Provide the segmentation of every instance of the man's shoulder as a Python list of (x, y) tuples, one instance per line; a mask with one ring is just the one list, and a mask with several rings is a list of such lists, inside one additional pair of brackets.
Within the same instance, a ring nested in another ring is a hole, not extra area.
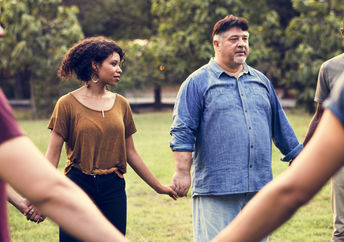
[(187, 79), (184, 81), (189, 82), (202, 82), (208, 80), (208, 78), (211, 72), (212, 72), (211, 67), (209, 64), (209, 63), (200, 67), (189, 75)]
[(258, 78), (263, 81), (265, 81), (270, 82), (268, 78), (267, 78), (265, 74), (264, 74), (260, 71), (259, 70), (248, 65), (247, 66), (249, 74)]
[(188, 76), (190, 77), (194, 77), (192, 78), (198, 77), (204, 75), (208, 75), (211, 70), (211, 67), (209, 63), (205, 64), (200, 67), (194, 71)]
[(341, 54), (336, 56), (335, 56), (329, 59), (324, 62), (323, 63), (321, 68), (325, 69), (333, 67), (342, 66), (344, 67), (344, 53)]

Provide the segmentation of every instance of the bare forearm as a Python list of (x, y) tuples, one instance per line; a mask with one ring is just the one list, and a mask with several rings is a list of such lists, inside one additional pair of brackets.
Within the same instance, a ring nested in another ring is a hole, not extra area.
[[(342, 147), (344, 143), (344, 130), (339, 120), (334, 117), (330, 112), (325, 112), (323, 119), (320, 123), (312, 139), (295, 160), (292, 166), (285, 172), (266, 186), (246, 205), (241, 213), (235, 218), (231, 224), (214, 239), (214, 241), (257, 241), (265, 236), (286, 221), (295, 211), (299, 207), (310, 199), (343, 164), (344, 151)], [(259, 223), (252, 223), (252, 221), (259, 221)]]
[(307, 131), (305, 137), (303, 144), (305, 146), (309, 141), (313, 135), (320, 121), (324, 110), (322, 104), (319, 103), (317, 106), (316, 112), (313, 117), (310, 123)]
[(175, 172), (182, 173), (186, 174), (185, 173), (189, 174), (190, 173), (192, 157), (192, 153), (190, 152), (181, 152), (175, 151), (174, 153), (173, 151)]
[[(71, 181), (59, 172), (50, 164), (46, 160), (40, 152), (25, 136), (21, 138), (16, 138), (6, 142), (0, 146), (0, 177), (9, 183), (14, 189), (27, 198), (44, 214), (48, 216), (54, 221), (58, 223), (67, 231), (83, 240), (92, 241), (120, 241), (124, 238), (105, 218), (91, 201), (86, 194)], [(21, 147), (21, 152), (12, 153), (17, 147)]]
[(187, 196), (191, 183), (191, 177), (190, 173), (192, 157), (192, 153), (190, 152), (179, 152), (175, 151), (174, 153), (173, 151), (175, 170), (175, 172), (172, 178), (172, 182), (174, 187), (174, 189), (180, 197)]
[(150, 186), (151, 186), (156, 192), (161, 185), (161, 183), (159, 181), (152, 173), (143, 161), (139, 154), (135, 151), (129, 151), (128, 154), (128, 163), (139, 176)]
[(66, 230), (78, 237), (88, 241), (124, 241), (124, 237), (120, 232), (116, 230), (114, 226), (108, 222), (98, 209), (84, 193), (73, 184), (68, 184), (69, 180), (66, 184), (62, 183), (53, 186), (53, 196), (41, 202), (36, 202), (35, 204), (44, 214), (48, 214), (50, 218)]
[(8, 201), (20, 211), (20, 212), (24, 213), (24, 199), (17, 193), (13, 189), (11, 186), (8, 185), (6, 186), (7, 190), (7, 195)]
[(64, 141), (62, 137), (57, 133), (55, 131), (51, 131), (49, 142), (46, 154), (45, 156), (47, 160), (49, 160), (54, 167), (58, 167), (59, 162), (62, 148)]

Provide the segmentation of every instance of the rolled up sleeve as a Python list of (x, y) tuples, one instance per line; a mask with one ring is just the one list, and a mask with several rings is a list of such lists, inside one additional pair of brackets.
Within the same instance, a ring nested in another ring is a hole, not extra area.
[(300, 153), (303, 148), (303, 144), (300, 144), (289, 121), (288, 120), (286, 115), (283, 110), (281, 105), (273, 89), (272, 88), (271, 95), (271, 100), (273, 113), (272, 126), (272, 135), (273, 141), (276, 146), (281, 152), (285, 156), (280, 160), (288, 162), (293, 159)]
[(202, 95), (200, 90), (195, 80), (188, 78), (182, 85), (179, 91), (177, 96), (173, 114), (173, 122), (171, 127), (170, 134), (172, 138), (170, 142), (170, 147), (172, 151), (192, 152), (194, 151), (195, 137), (196, 137), (199, 124), (199, 120), (201, 115), (203, 103)]

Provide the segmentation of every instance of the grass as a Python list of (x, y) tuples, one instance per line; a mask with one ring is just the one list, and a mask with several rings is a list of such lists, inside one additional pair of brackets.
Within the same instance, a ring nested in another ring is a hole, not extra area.
[[(157, 194), (137, 176), (133, 170), (129, 169), (125, 176), (127, 184), (128, 210), (127, 238), (133, 241), (160, 241), (192, 241), (192, 201), (191, 196), (174, 201), (165, 195)], [(166, 111), (161, 113), (153, 113), (135, 114), (135, 120), (138, 131), (134, 136), (136, 147), (150, 169), (162, 183), (169, 184), (173, 173), (173, 163), (172, 154), (169, 148), (168, 141), (170, 140), (169, 129), (171, 122), (171, 113)], [(289, 221), (270, 236), (270, 241), (330, 241), (332, 228), (332, 219), (330, 201), (330, 187), (328, 183), (315, 198), (297, 212)], [(8, 205), (12, 242), (21, 241), (58, 241), (58, 227), (49, 220), (37, 225), (27, 221), (13, 206)], [(46, 128), (47, 120), (40, 121), (21, 121), (20, 125), (27, 134), (41, 150), (45, 152), (50, 132)], [(311, 117), (300, 111), (288, 111), (288, 117), (300, 141), (302, 141)], [(287, 168), (287, 163), (280, 162), (281, 155), (278, 150), (274, 149), (272, 154), (273, 160), (272, 164), (275, 177)], [(66, 158), (63, 150), (59, 169), (62, 171)]]

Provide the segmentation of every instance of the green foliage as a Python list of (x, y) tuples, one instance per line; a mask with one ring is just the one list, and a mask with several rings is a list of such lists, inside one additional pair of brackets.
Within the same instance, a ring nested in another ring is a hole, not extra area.
[(35, 101), (40, 114), (44, 115), (51, 112), (55, 100), (58, 95), (59, 86), (56, 76), (58, 65), (63, 55), (72, 44), (82, 38), (83, 34), (76, 17), (78, 10), (76, 7), (66, 7), (60, 6), (60, 0), (25, 0), (21, 1), (11, 0), (0, 0), (1, 11), (0, 22), (5, 26), (6, 35), (0, 42), (1, 59), (0, 70), (5, 70), (17, 78), (22, 79), (22, 83), (30, 83), (31, 99)]
[(149, 38), (152, 33), (152, 18), (150, 10), (151, 0), (84, 0), (80, 1), (72, 0), (64, 0), (63, 2), (67, 5), (74, 4), (78, 6), (80, 10), (78, 17), (84, 33), (87, 37), (91, 36), (102, 35), (112, 38), (115, 40), (124, 39)]
[(328, 3), (316, 1), (308, 1), (294, 0), (293, 3), (295, 8), (300, 12), (300, 16), (293, 18), (286, 30), (286, 52), (284, 62), (282, 68), (285, 72), (283, 81), (288, 87), (298, 90), (298, 101), (306, 105), (307, 110), (313, 111), (314, 106), (313, 102), (315, 91), (317, 77), (320, 66), (325, 60), (341, 53), (342, 43), (342, 38), (340, 32), (340, 27), (341, 19), (335, 15), (333, 11), (328, 9)]
[[(181, 83), (185, 78), (189, 74), (202, 65), (208, 62), (209, 58), (213, 56), (212, 37), (212, 29), (215, 23), (219, 20), (230, 14), (247, 18), (250, 23), (250, 29), (251, 35), (250, 39), (251, 49), (251, 53), (248, 60), (250, 64), (265, 72), (274, 81), (279, 80), (281, 76), (280, 66), (281, 54), (279, 50), (281, 43), (281, 37), (284, 31), (280, 29), (279, 17), (275, 11), (269, 8), (266, 0), (248, 1), (250, 0), (214, 1), (210, 0), (206, 1), (201, 0), (197, 1), (179, 1), (177, 0), (171, 1), (156, 0), (152, 2), (152, 10), (160, 23), (158, 34), (158, 40), (165, 43), (164, 48), (160, 48), (156, 49), (156, 54), (163, 64), (165, 61), (166, 72), (172, 73), (166, 77), (172, 77), (175, 83)], [(260, 8), (260, 12), (255, 10)]]

